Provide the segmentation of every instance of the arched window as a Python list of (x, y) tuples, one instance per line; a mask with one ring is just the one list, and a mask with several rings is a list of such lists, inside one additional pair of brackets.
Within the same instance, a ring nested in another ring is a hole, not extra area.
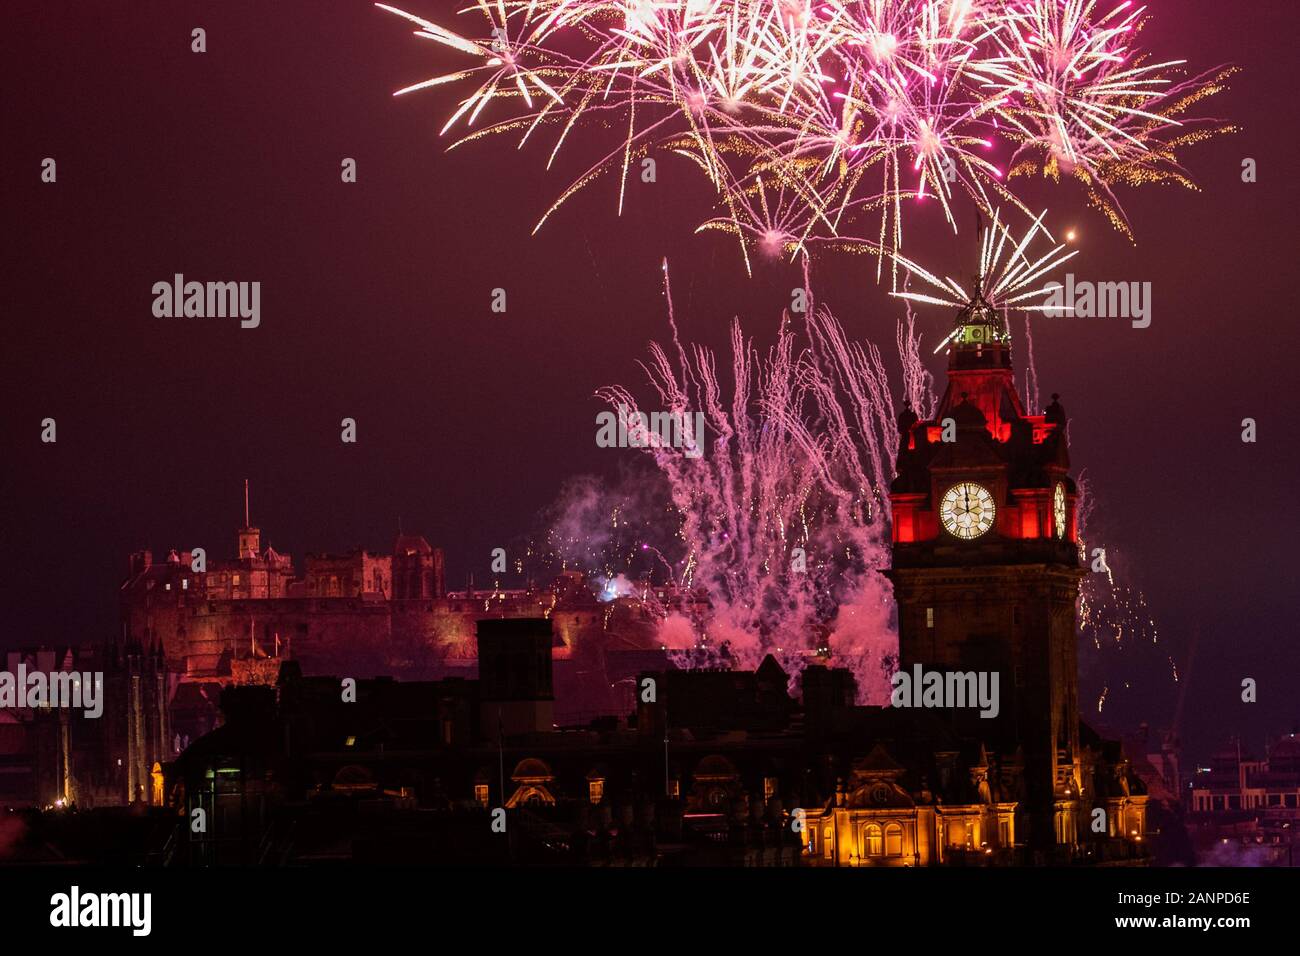
[(884, 835), (885, 847), (885, 855), (891, 857), (900, 857), (903, 853), (903, 830), (899, 824), (893, 823), (886, 826)]
[(863, 843), (865, 855), (877, 857), (882, 855), (883, 849), (882, 832), (880, 826), (876, 824), (868, 824), (863, 830)]

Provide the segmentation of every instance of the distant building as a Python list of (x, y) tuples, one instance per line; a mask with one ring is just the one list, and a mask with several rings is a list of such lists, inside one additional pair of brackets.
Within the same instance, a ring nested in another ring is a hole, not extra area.
[[(146, 550), (133, 553), (120, 593), (121, 632), (125, 640), (162, 647), (168, 669), (181, 676), (174, 717), (177, 731), (192, 739), (213, 728), (220, 688), (230, 684), (272, 684), (284, 660), (295, 660), (306, 674), (390, 675), (406, 679), (475, 674), (477, 621), (544, 616), (553, 623), (553, 659), (574, 662), (556, 673), (573, 714), (614, 714), (631, 706), (630, 680), (648, 653), (658, 653), (656, 621), (642, 600), (602, 593), (577, 572), (566, 572), (548, 585), (447, 592), (443, 553), (418, 535), (398, 533), (390, 555), (357, 550), (341, 554), (306, 554), (300, 575), (291, 558), (263, 545), (260, 529), (250, 525), (246, 513), (233, 560), (205, 556), (197, 571), (194, 551), (171, 551), (162, 563)], [(699, 616), (707, 607), (701, 595), (661, 585), (655, 589), (655, 603)], [(578, 682), (572, 675), (579, 671), (605, 678)], [(190, 685), (214, 684), (205, 692)]]
[(1205, 767), (1197, 767), (1189, 786), (1188, 821), (1196, 847), (1198, 862), (1223, 865), (1267, 865), (1294, 866), (1300, 863), (1297, 854), (1297, 835), (1300, 831), (1300, 735), (1287, 734), (1272, 742), (1262, 759), (1235, 743), (1214, 755)]

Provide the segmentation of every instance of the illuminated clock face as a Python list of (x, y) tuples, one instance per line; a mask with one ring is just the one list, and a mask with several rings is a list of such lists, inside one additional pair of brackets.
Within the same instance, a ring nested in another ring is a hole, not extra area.
[(992, 494), (984, 487), (974, 482), (963, 482), (949, 488), (940, 502), (940, 517), (945, 529), (956, 537), (967, 540), (981, 536), (992, 527), (996, 510)]
[(1058, 482), (1055, 487), (1054, 498), (1054, 512), (1056, 535), (1059, 539), (1064, 539), (1065, 535), (1067, 518), (1065, 492), (1063, 484)]

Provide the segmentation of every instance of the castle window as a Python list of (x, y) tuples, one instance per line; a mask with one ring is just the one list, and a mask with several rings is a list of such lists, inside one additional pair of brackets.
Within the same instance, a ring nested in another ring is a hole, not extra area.
[(604, 780), (600, 778), (588, 780), (589, 797), (591, 804), (598, 804), (602, 801), (604, 794)]
[(897, 824), (890, 824), (885, 829), (885, 855), (891, 857), (901, 857), (903, 853), (903, 834), (902, 827)]
[(188, 590), (188, 579), (182, 579), (182, 586), (183, 590)]
[(241, 581), (241, 576), (238, 574), (234, 574), (232, 578), (232, 583), (236, 586), (240, 585)]
[(934, 607), (926, 607), (926, 626), (929, 630), (934, 628)]
[(484, 783), (474, 785), (474, 798), (480, 807), (487, 807), (489, 800), (489, 785)]
[(676, 778), (672, 778), (669, 782), (669, 796), (674, 799), (680, 797), (680, 780)]
[(865, 855), (877, 857), (883, 855), (883, 847), (882, 832), (880, 826), (876, 824), (869, 824), (863, 830), (863, 844)]
[(776, 777), (770, 776), (764, 777), (764, 798), (768, 800), (773, 799), (776, 795), (778, 782)]

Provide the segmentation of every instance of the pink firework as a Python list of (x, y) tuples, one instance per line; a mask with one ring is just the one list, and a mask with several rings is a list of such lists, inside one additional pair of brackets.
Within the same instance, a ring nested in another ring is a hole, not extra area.
[[(729, 377), (719, 374), (717, 357), (705, 348), (683, 346), (674, 335), (672, 347), (652, 345), (646, 370), (652, 395), (646, 403), (622, 386), (605, 387), (597, 395), (626, 418), (629, 434), (641, 414), (703, 415), (707, 439), (702, 449), (649, 441), (642, 446), (669, 484), (684, 555), (675, 567), (675, 586), (700, 590), (709, 596), (710, 619), (696, 629), (696, 650), (708, 662), (754, 667), (770, 652), (795, 673), (812, 657), (832, 655), (854, 669), (864, 697), (881, 702), (886, 686), (885, 667), (896, 650), (890, 586), (878, 572), (889, 564), (889, 485), (899, 436), (886, 362), (877, 347), (853, 342), (828, 311), (810, 306), (807, 314), (783, 317), (774, 346), (761, 353), (734, 323)], [(932, 408), (934, 400), (910, 317), (897, 328), (904, 385), (917, 407)]]
[(491, 133), (518, 132), (521, 144), (547, 131), (552, 161), (575, 128), (592, 125), (616, 134), (542, 216), (538, 226), (573, 194), (600, 177), (618, 176), (620, 212), (630, 170), (651, 151), (688, 157), (717, 189), (718, 207), (704, 227), (726, 230), (762, 255), (799, 254), (824, 244), (892, 255), (902, 247), (904, 214), (910, 203), (936, 201), (955, 231), (954, 201), (964, 196), (989, 214), (996, 204), (1029, 212), (1007, 185), (1009, 175), (1038, 170), (1056, 179), (1063, 173), (1079, 180), (1118, 229), (1129, 229), (1112, 187), (1172, 178), (1190, 184), (1174, 150), (1227, 127), (1184, 118), (1191, 104), (1220, 90), (1227, 71), (1186, 79), (1179, 60), (1150, 62), (1135, 41), (1145, 13), (1128, 2), (1102, 9), (1092, 0), (510, 0), (480, 0), (462, 11), (474, 25), (463, 34), (385, 4), (376, 5), (417, 25), (417, 34), (469, 62), (396, 91), (398, 95), (447, 84), (465, 91), (442, 130), (462, 125), (470, 131), (453, 145)]

